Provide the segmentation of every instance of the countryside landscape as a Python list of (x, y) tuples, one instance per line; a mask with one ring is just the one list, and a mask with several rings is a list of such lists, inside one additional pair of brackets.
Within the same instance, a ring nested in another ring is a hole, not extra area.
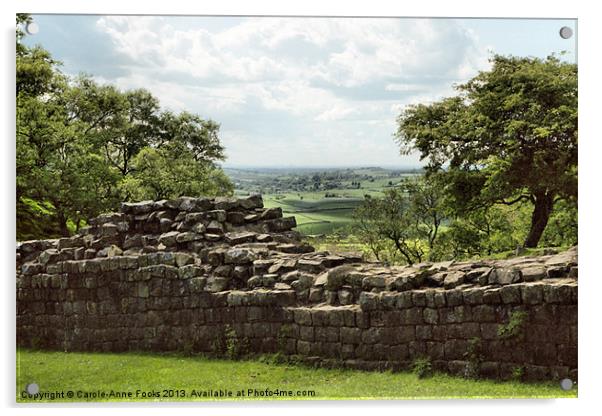
[[(187, 385), (207, 381), (209, 391), (265, 384), (269, 389), (310, 387), (325, 399), (503, 397), (576, 397), (577, 369), (578, 121), (577, 68), (573, 47), (563, 39), (536, 43), (536, 53), (495, 37), (483, 22), (458, 19), (215, 18), (207, 17), (16, 15), (16, 185), (17, 401), (56, 400), (55, 396), (30, 392), (35, 381), (47, 392), (70, 388), (73, 380), (81, 380), (84, 390), (130, 391), (136, 387), (184, 392)], [(110, 57), (100, 61), (67, 45), (87, 41)], [(61, 27), (78, 22), (79, 36), (65, 38)], [(544, 39), (542, 33), (525, 25), (522, 39)], [(189, 400), (184, 396), (144, 397), (153, 401)], [(560, 22), (549, 20), (543, 29), (556, 33)], [(36, 39), (32, 23), (48, 28)], [(498, 42), (493, 53), (481, 39)], [(567, 379), (570, 389), (559, 391), (558, 383)], [(366, 380), (373, 380), (375, 388), (365, 389)]]
[(368, 194), (373, 197), (382, 197), (384, 189), (394, 187), (407, 178), (422, 174), (420, 169), (395, 170), (377, 167), (344, 168), (333, 168), (321, 170), (313, 168), (297, 169), (275, 168), (225, 168), (225, 172), (231, 179), (235, 186), (234, 194), (242, 196), (257, 193), (262, 194), (266, 207), (281, 207), (286, 214), (294, 215), (297, 219), (297, 230), (308, 236), (323, 236), (334, 233), (349, 234), (354, 211)]

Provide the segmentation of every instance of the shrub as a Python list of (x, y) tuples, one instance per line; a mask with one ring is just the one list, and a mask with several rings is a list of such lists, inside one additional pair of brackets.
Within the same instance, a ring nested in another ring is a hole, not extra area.
[(412, 372), (419, 378), (423, 378), (432, 376), (432, 365), (429, 357), (422, 357), (416, 359), (413, 363), (412, 368)]
[(528, 315), (526, 311), (515, 311), (510, 314), (509, 322), (504, 325), (500, 325), (498, 328), (498, 337), (503, 340), (520, 340), (524, 335), (524, 327), (525, 321)]

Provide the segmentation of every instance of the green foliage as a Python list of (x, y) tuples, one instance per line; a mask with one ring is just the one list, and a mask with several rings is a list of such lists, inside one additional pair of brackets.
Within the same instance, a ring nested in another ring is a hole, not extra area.
[(426, 357), (422, 357), (414, 360), (412, 364), (412, 372), (420, 379), (433, 376), (433, 371), (432, 366), (430, 358)]
[(523, 366), (517, 366), (512, 368), (511, 379), (516, 381), (520, 381), (523, 380), (524, 376), (525, 370)]
[(536, 247), (556, 204), (560, 199), (575, 200), (577, 195), (577, 65), (563, 62), (553, 55), (547, 59), (495, 56), (492, 60), (492, 69), (481, 73), (466, 83), (456, 87), (460, 95), (427, 105), (421, 104), (407, 107), (398, 118), (398, 129), (396, 134), (402, 153), (418, 150), (423, 159), (427, 159), (429, 170), (438, 171), (445, 167), (450, 185), (449, 190), (455, 209), (461, 214), (476, 208), (500, 203), (510, 205), (525, 201), (533, 206), (529, 230), (524, 241), (525, 247)]
[(20, 42), (24, 34), (20, 27), (31, 19), (28, 15), (17, 15), (16, 87), (17, 91), (16, 183), (17, 199), (17, 239), (66, 236), (100, 213), (117, 209), (121, 200), (170, 198), (185, 195), (230, 195), (233, 186), (216, 163), (225, 157), (218, 136), (219, 124), (185, 112), (178, 114), (160, 110), (158, 100), (145, 90), (122, 91), (111, 85), (100, 85), (85, 75), (71, 79), (60, 72), (59, 65), (42, 47), (28, 48)]
[(224, 356), (232, 360), (240, 359), (241, 357), (249, 352), (249, 339), (239, 337), (235, 330), (229, 325), (225, 325), (223, 329), (216, 334), (211, 343), (211, 352), (217, 356)]
[(545, 230), (542, 236), (541, 242), (544, 247), (553, 247), (572, 246), (577, 244), (578, 240), (578, 219), (577, 206), (576, 202), (563, 200), (558, 202)]
[[(397, 187), (384, 190), (384, 198), (367, 197), (354, 213), (357, 232), (365, 243), (369, 246), (376, 258), (383, 262), (387, 259), (395, 259), (399, 256), (409, 264), (420, 262), (427, 258), (428, 252), (433, 252), (445, 214), (444, 208), (442, 204), (442, 189), (438, 174), (414, 179), (406, 179)], [(392, 246), (395, 249), (392, 254)]]
[(61, 233), (57, 226), (56, 213), (53, 206), (48, 202), (39, 202), (27, 197), (22, 197), (17, 202), (16, 208), (18, 213), (17, 217), (16, 230), (17, 234), (22, 241), (40, 238), (50, 238)]
[(464, 372), (464, 378), (470, 378), (474, 379), (479, 377), (479, 372), (482, 361), (483, 363), (482, 344), (482, 340), (478, 337), (474, 337), (469, 340), (467, 350), (464, 354), (464, 358), (468, 361)]
[(173, 198), (186, 195), (205, 195), (209, 196), (224, 195), (232, 195), (233, 186), (221, 170), (209, 165), (196, 162), (191, 152), (185, 145), (175, 142), (170, 142), (158, 148), (147, 147), (142, 149), (132, 161), (132, 173), (121, 182), (120, 188), (125, 200), (139, 200), (152, 199), (156, 200)]
[(504, 325), (500, 325), (498, 328), (498, 337), (503, 340), (521, 340), (524, 335), (524, 330), (525, 322), (528, 316), (528, 313), (524, 311), (515, 311), (510, 314), (508, 323)]
[(456, 259), (491, 256), (492, 254), (516, 249), (524, 239), (526, 227), (528, 229), (527, 208), (525, 204), (515, 206), (495, 205), (473, 210), (450, 220), (442, 233), (434, 252), (431, 258), (437, 260)]

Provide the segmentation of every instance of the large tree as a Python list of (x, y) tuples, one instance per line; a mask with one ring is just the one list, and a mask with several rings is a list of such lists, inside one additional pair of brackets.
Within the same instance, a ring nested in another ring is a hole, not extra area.
[(408, 106), (399, 116), (396, 136), (403, 155), (418, 150), (422, 158), (427, 160), (429, 171), (446, 170), (452, 193), (458, 209), (466, 211), (499, 203), (510, 205), (527, 202), (533, 205), (530, 228), (524, 243), (524, 247), (536, 247), (557, 202), (562, 199), (576, 201), (577, 195), (577, 66), (550, 55), (547, 59), (497, 56), (491, 59), (492, 69), (480, 73), (469, 81), (456, 87), (459, 95), (432, 103)]
[(66, 235), (89, 219), (103, 212), (116, 209), (121, 199), (210, 194), (215, 195), (232, 193), (232, 185), (216, 162), (224, 159), (224, 150), (218, 136), (219, 124), (186, 112), (177, 114), (161, 110), (157, 99), (147, 90), (122, 91), (114, 86), (98, 83), (88, 76), (70, 78), (61, 73), (58, 62), (42, 47), (28, 47), (20, 41), (25, 35), (20, 26), (32, 19), (27, 15), (17, 15), (16, 79), (16, 113), (17, 239)]

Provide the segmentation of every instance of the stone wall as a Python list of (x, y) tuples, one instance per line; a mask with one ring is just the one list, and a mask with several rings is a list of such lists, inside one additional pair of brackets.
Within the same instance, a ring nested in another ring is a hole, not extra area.
[(426, 263), (409, 267), (388, 267), (363, 261), (358, 254), (317, 252), (294, 231), (294, 218), (283, 218), (280, 208), (264, 208), (260, 195), (243, 199), (223, 198), (181, 198), (177, 200), (123, 204), (120, 213), (106, 214), (91, 221), (91, 226), (72, 238), (18, 243), (17, 252), (17, 342), (19, 346), (84, 351), (170, 350), (227, 353), (233, 348), (252, 353), (281, 352), (323, 365), (345, 365), (361, 369), (408, 368), (417, 358), (428, 358), (437, 370), (495, 378), (509, 378), (521, 371), (526, 379), (577, 378), (577, 247), (563, 253), (498, 261)]

